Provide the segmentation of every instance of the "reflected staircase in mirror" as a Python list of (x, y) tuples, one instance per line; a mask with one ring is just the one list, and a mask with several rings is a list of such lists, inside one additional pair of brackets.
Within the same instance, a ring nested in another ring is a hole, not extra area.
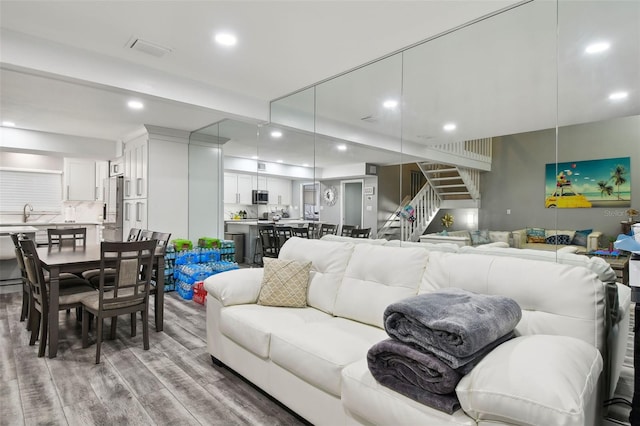
[[(403, 241), (418, 241), (440, 209), (469, 208), (480, 208), (480, 172), (491, 170), (491, 138), (485, 138), (455, 143), (430, 146), (428, 149), (431, 159), (417, 164), (426, 178), (427, 182), (413, 198), (405, 197), (396, 210), (392, 212), (378, 232), (378, 238), (393, 239), (399, 239)], [(413, 216), (412, 220), (402, 217), (401, 211), (408, 205), (413, 206)]]

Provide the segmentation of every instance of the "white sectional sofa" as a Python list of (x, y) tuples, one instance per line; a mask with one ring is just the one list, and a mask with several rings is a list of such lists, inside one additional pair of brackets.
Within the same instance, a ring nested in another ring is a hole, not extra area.
[(420, 237), (420, 242), (437, 244), (440, 243), (452, 243), (461, 247), (466, 246), (476, 246), (484, 244), (500, 242), (508, 244), (507, 246), (511, 245), (512, 240), (511, 231), (478, 231), (460, 230), (458, 231), (448, 231), (445, 236), (441, 233), (434, 233), (422, 235)]
[[(470, 253), (459, 253), (455, 245), (388, 242), (381, 240), (353, 240), (334, 237), (335, 241), (293, 238), (286, 241), (279, 258), (312, 262), (306, 308), (291, 308), (257, 305), (264, 269), (241, 269), (214, 275), (206, 280), (208, 349), (215, 363), (224, 363), (312, 423), (319, 425), (375, 424), (382, 425), (464, 425), (531, 424), (596, 425), (600, 423), (601, 401), (609, 397), (613, 372), (620, 367), (608, 364), (619, 362), (610, 348), (626, 344), (626, 333), (610, 334), (604, 282), (588, 267), (497, 255), (469, 247)], [(372, 345), (388, 337), (383, 328), (383, 313), (386, 306), (404, 298), (449, 287), (457, 287), (479, 293), (504, 295), (517, 300), (524, 314), (515, 331), (517, 337), (497, 347), (459, 382), (456, 391), (462, 408), (450, 415), (421, 404), (377, 383), (368, 370), (365, 356)], [(628, 317), (629, 297), (621, 287), (619, 313)], [(601, 271), (600, 277), (607, 277), (607, 271)]]

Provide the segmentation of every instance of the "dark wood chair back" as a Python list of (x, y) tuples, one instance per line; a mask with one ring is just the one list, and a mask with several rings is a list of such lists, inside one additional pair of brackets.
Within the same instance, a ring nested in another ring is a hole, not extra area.
[(322, 223), (320, 227), (318, 238), (320, 238), (325, 235), (331, 234), (336, 235), (338, 226), (336, 224), (332, 224)]
[(60, 247), (66, 246), (73, 247), (86, 247), (86, 227), (80, 227), (76, 228), (68, 228), (62, 229), (48, 228), (47, 231), (49, 249), (55, 246)]
[(365, 238), (365, 239), (370, 237), (371, 228), (355, 228), (357, 229), (353, 229), (350, 236), (353, 238)]
[(27, 319), (30, 300), (30, 288), (27, 276), (23, 250), (20, 245), (20, 238), (25, 239), (27, 238), (22, 234), (12, 233), (10, 235), (15, 248), (15, 253), (18, 266), (20, 270), (23, 296), (20, 321), (25, 321), (26, 317)]
[(144, 241), (151, 240), (153, 237), (153, 231), (149, 230), (141, 230), (138, 236), (137, 241)]
[(310, 238), (314, 239), (319, 237), (318, 236), (320, 229), (320, 224), (316, 222), (310, 222), (308, 226), (309, 238)]
[(261, 246), (262, 252), (262, 256), (265, 257), (277, 258), (279, 253), (279, 248), (280, 246), (278, 242), (279, 237), (273, 224), (258, 224), (258, 228), (259, 238)]
[(354, 225), (342, 225), (340, 235), (350, 237), (351, 235), (352, 230), (356, 229), (356, 226)]
[(301, 238), (305, 238), (309, 239), (310, 237), (309, 228), (305, 226), (306, 227), (294, 227), (292, 228), (292, 232), (293, 236), (299, 237)]
[(129, 232), (129, 234), (126, 240), (126, 241), (130, 242), (133, 241), (137, 241), (139, 237), (141, 230), (142, 229), (136, 228), (131, 228)]

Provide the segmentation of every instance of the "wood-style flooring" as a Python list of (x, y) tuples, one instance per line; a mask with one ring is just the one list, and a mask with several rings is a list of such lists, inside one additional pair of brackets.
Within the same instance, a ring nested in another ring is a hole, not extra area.
[(157, 333), (150, 320), (150, 351), (143, 350), (140, 318), (136, 337), (130, 338), (130, 323), (127, 315), (119, 318), (116, 340), (104, 340), (101, 353), (101, 364), (95, 365), (95, 344), (83, 350), (81, 342), (81, 327), (74, 314), (60, 313), (60, 336), (58, 356), (53, 359), (37, 357), (37, 345), (30, 346), (26, 323), (19, 321), (21, 292), (0, 294), (0, 425), (264, 425), (301, 425), (305, 422), (227, 369), (213, 365), (206, 348), (205, 307), (190, 301), (184, 301), (174, 292), (166, 294), (164, 332)]
[[(150, 350), (144, 351), (142, 346), (141, 323), (138, 324), (138, 335), (131, 339), (129, 319), (124, 316), (119, 319), (117, 339), (103, 341), (101, 365), (95, 365), (95, 344), (84, 350), (81, 346), (81, 328), (73, 312), (69, 316), (60, 312), (60, 338), (58, 354), (56, 359), (37, 358), (37, 346), (28, 346), (29, 333), (24, 322), (19, 322), (21, 295), (17, 286), (14, 292), (0, 291), (0, 425), (190, 425), (303, 425), (307, 423), (226, 368), (214, 366), (206, 349), (205, 307), (182, 299), (174, 292), (165, 294), (165, 319), (164, 332), (157, 333), (150, 320)], [(633, 394), (633, 330), (629, 329), (628, 351), (615, 396), (630, 401)], [(622, 403), (610, 405), (606, 425), (627, 425), (630, 407)], [(632, 303), (631, 314), (635, 311)], [(631, 326), (635, 323), (632, 315)]]

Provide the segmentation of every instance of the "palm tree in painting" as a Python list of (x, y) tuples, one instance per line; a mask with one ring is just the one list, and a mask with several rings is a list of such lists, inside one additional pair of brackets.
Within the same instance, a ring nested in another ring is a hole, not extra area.
[(607, 181), (602, 180), (597, 182), (597, 184), (601, 193), (601, 198), (605, 195), (610, 196), (612, 195), (614, 189), (612, 185), (608, 185), (608, 181)]
[(627, 182), (627, 180), (624, 176), (626, 173), (626, 168), (622, 165), (617, 165), (611, 173), (611, 178), (610, 178), (617, 187), (617, 192), (618, 200), (620, 200), (620, 186)]

